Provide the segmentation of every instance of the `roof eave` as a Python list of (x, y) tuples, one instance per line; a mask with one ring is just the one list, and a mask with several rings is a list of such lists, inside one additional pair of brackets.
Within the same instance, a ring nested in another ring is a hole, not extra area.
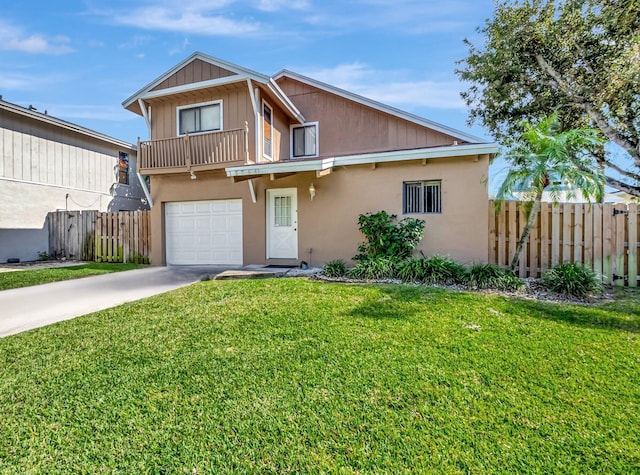
[(418, 160), (424, 160), (470, 156), (489, 155), (497, 153), (498, 145), (494, 143), (454, 145), (417, 149), (340, 156), (325, 158), (296, 161), (284, 161), (272, 163), (239, 166), (226, 168), (225, 171), (228, 177), (235, 177), (287, 173), (293, 173), (313, 171), (320, 171), (337, 166), (343, 166)]

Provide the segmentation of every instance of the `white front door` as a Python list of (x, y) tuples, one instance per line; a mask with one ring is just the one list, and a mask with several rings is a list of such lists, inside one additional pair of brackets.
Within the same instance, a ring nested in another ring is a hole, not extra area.
[(297, 191), (294, 187), (284, 189), (275, 189), (267, 190), (267, 258), (298, 259), (297, 219)]

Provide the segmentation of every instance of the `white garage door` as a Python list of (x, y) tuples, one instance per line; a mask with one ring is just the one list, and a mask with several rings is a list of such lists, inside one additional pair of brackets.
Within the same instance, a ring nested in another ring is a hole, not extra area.
[(204, 264), (235, 265), (242, 265), (242, 200), (220, 200), (165, 203), (165, 235), (167, 264), (174, 265), (200, 265)]

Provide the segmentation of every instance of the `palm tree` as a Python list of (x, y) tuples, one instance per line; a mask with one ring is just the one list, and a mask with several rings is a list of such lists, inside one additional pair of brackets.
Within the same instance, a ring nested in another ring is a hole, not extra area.
[(595, 129), (574, 129), (563, 132), (556, 113), (535, 124), (523, 122), (524, 131), (515, 143), (503, 156), (510, 166), (509, 170), (496, 195), (496, 209), (499, 210), (503, 201), (515, 191), (522, 191), (528, 214), (527, 222), (516, 248), (510, 267), (514, 272), (518, 263), (525, 243), (540, 211), (543, 192), (548, 190), (555, 206), (560, 198), (558, 187), (553, 184), (561, 183), (568, 199), (573, 199), (578, 192), (590, 203), (593, 199), (597, 202), (602, 201), (604, 194), (605, 177), (585, 152), (603, 142)]

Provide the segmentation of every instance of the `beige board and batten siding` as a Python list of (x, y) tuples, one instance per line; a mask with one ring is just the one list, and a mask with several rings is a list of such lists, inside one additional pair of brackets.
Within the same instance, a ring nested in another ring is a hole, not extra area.
[[(389, 164), (349, 166), (340, 168), (321, 178), (309, 172), (271, 181), (268, 175), (253, 180), (257, 201), (253, 204), (247, 182), (234, 183), (221, 171), (201, 173), (196, 180), (189, 180), (188, 175), (161, 176), (154, 177), (153, 198), (156, 205), (152, 210), (152, 262), (158, 266), (166, 263), (164, 237), (164, 203), (186, 201), (241, 199), (243, 214), (243, 264), (264, 264), (275, 263), (298, 264), (303, 260), (313, 265), (321, 265), (338, 257), (350, 262), (363, 238), (358, 228), (357, 221), (359, 214), (384, 210), (401, 218), (409, 216), (426, 220), (425, 236), (418, 248), (427, 255), (449, 255), (461, 263), (487, 262), (488, 205), (486, 185), (479, 177), (486, 175), (488, 156), (434, 159), (422, 165), (420, 161), (408, 161)], [(284, 260), (266, 260), (266, 189), (297, 188), (298, 214), (298, 259)], [(402, 197), (403, 181), (440, 180), (442, 192), (442, 213), (434, 214), (402, 215)], [(316, 196), (312, 202), (308, 190), (311, 183), (316, 187)]]
[(213, 88), (192, 91), (148, 100), (152, 108), (151, 135), (152, 140), (172, 138), (177, 136), (177, 111), (178, 107), (193, 105), (215, 101), (222, 101), (223, 107), (223, 130), (243, 128), (248, 121), (250, 129), (250, 150), (252, 143), (255, 148), (255, 143), (252, 138), (254, 127), (254, 115), (246, 82), (242, 83), (220, 86)]
[(288, 77), (283, 77), (278, 80), (278, 84), (291, 99), (309, 122), (319, 121), (320, 157), (342, 156), (346, 155), (395, 150), (400, 150), (450, 145), (461, 140), (374, 108), (363, 105)]
[(195, 59), (194, 61), (181, 68), (156, 86), (150, 90), (154, 91), (210, 80), (218, 79), (235, 75), (237, 74), (219, 66), (203, 61), (199, 59)]

